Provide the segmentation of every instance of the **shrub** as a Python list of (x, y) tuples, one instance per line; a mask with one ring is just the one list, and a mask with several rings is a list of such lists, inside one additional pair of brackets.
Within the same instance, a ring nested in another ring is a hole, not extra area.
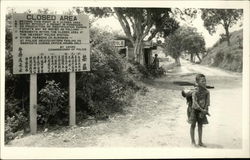
[(44, 88), (39, 91), (39, 102), (37, 107), (38, 119), (39, 124), (44, 124), (45, 126), (48, 124), (57, 124), (61, 125), (66, 123), (67, 122), (68, 122), (68, 103), (67, 98), (68, 100), (68, 95), (67, 91), (64, 90), (59, 87), (59, 83), (55, 83), (55, 81), (51, 80), (53, 81), (47, 81), (45, 86), (44, 87)]
[(220, 44), (225, 41), (227, 40), (227, 38), (225, 34), (220, 34), (219, 44), (220, 42)]
[(23, 112), (18, 112), (20, 113), (17, 113), (13, 116), (12, 117), (8, 116), (6, 116), (5, 121), (5, 144), (6, 144), (11, 140), (12, 140), (16, 137), (18, 136), (18, 131), (22, 130), (23, 130), (22, 133), (25, 131), (23, 129), (27, 127), (28, 125), (28, 119)]
[(127, 70), (128, 72), (129, 73), (135, 78), (139, 80), (141, 80), (147, 78), (152, 78), (146, 67), (137, 62), (131, 62), (131, 64), (128, 68)]
[[(113, 34), (97, 28), (92, 28), (90, 37), (91, 39), (91, 71), (87, 72), (82, 72), (77, 74), (77, 111), (80, 117), (84, 118), (86, 114), (93, 116), (97, 119), (105, 119), (111, 114), (115, 112), (120, 112), (124, 109), (122, 108), (129, 103), (133, 92), (137, 91), (139, 87), (133, 79), (129, 75), (125, 70), (126, 62), (119, 54), (113, 45), (113, 41), (114, 37)], [(82, 118), (78, 118), (79, 121)]]
[(214, 66), (218, 66), (224, 59), (224, 53), (221, 51), (220, 51), (215, 55), (214, 62), (212, 65)]
[(97, 119), (101, 119), (106, 118), (111, 114), (115, 112), (120, 112), (126, 103), (130, 102), (128, 98), (130, 96), (131, 92), (135, 91), (138, 87), (133, 79), (130, 78), (128, 74), (124, 70), (123, 61), (116, 52), (108, 52), (108, 54), (103, 53), (97, 50), (91, 54), (91, 71), (87, 72), (79, 73), (79, 77), (77, 80), (77, 109), (80, 113), (86, 111)]
[(166, 73), (166, 70), (162, 67), (158, 67), (160, 68), (156, 69), (151, 65), (147, 67), (144, 66), (137, 62), (129, 62), (132, 64), (128, 67), (127, 71), (131, 74), (135, 76), (134, 77), (140, 80), (145, 79), (151, 79), (155, 78), (160, 77)]
[(148, 69), (149, 73), (154, 77), (156, 78), (159, 77), (163, 76), (166, 72), (166, 71), (163, 67), (159, 67), (158, 69), (153, 68), (155, 67), (150, 66)]

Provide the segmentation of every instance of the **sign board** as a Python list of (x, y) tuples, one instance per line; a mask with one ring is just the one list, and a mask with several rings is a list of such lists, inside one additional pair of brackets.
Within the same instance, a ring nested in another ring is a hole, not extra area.
[(114, 46), (119, 47), (124, 47), (125, 45), (125, 40), (114, 40)]
[(144, 41), (143, 44), (143, 48), (150, 48), (154, 45), (152, 45), (152, 41)]
[(90, 57), (89, 34), (89, 24), (88, 17), (83, 15), (55, 15), (33, 14), (14, 14), (13, 17), (13, 73), (16, 74), (45, 73), (68, 72), (90, 71)]

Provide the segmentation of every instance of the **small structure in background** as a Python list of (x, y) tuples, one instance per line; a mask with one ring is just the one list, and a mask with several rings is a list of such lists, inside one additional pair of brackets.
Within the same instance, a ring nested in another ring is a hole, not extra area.
[(143, 42), (143, 60), (145, 60), (141, 63), (140, 61), (140, 63), (146, 65), (144, 66), (149, 67), (151, 64), (153, 60), (153, 50), (156, 50), (157, 49), (157, 45), (155, 44), (151, 41), (147, 41)]
[(118, 51), (119, 54), (124, 58), (128, 57), (127, 53), (128, 53), (127, 49), (128, 51), (128, 45), (127, 47), (128, 43), (126, 43), (125, 39), (116, 39), (118, 40), (114, 40), (114, 45)]
[[(133, 45), (129, 39), (125, 37), (118, 37), (114, 40), (114, 44), (115, 46), (118, 50), (119, 54), (123, 57), (127, 59), (127, 61), (133, 61), (135, 60), (134, 49)], [(155, 43), (154, 45), (152, 41), (145, 41), (143, 42), (142, 51), (142, 57), (140, 60), (140, 64), (141, 64), (147, 67), (150, 66), (153, 60), (153, 55), (152, 51), (157, 49), (157, 45)]]

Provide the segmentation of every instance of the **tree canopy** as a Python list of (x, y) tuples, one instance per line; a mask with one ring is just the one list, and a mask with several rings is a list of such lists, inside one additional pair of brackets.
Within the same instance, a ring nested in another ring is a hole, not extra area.
[(199, 53), (204, 53), (205, 51), (205, 41), (203, 37), (200, 33), (198, 33), (196, 28), (184, 26), (182, 26), (172, 34), (165, 39), (166, 41), (166, 48), (168, 52), (176, 61), (177, 65), (180, 65), (179, 58), (180, 57), (182, 52), (184, 52), (189, 53), (191, 57), (191, 61), (193, 61), (193, 56), (196, 55), (199, 59), (201, 62), (201, 59), (199, 55)]
[(204, 22), (204, 25), (205, 27), (211, 35), (216, 32), (216, 27), (220, 25), (222, 25), (225, 30), (225, 35), (229, 46), (230, 44), (230, 36), (229, 29), (238, 22), (239, 18), (240, 20), (243, 14), (243, 10), (241, 9), (201, 9), (202, 13), (201, 17)]
[(97, 17), (106, 17), (111, 15), (115, 15), (119, 21), (124, 32), (129, 39), (132, 43), (134, 47), (134, 53), (136, 61), (140, 62), (142, 54), (141, 55), (142, 49), (142, 44), (144, 40), (149, 41), (153, 39), (157, 34), (159, 34), (164, 37), (168, 35), (179, 27), (178, 23), (171, 15), (172, 12), (170, 8), (113, 8), (97, 8), (99, 7), (91, 8), (80, 8), (76, 8), (77, 13), (83, 13), (81, 12), (91, 13)]

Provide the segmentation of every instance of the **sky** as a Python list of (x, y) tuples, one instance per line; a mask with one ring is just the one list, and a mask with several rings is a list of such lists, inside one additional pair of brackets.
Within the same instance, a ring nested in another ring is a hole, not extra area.
[[(180, 21), (181, 26), (183, 24), (197, 28), (197, 31), (201, 33), (203, 36), (205, 40), (206, 44), (206, 48), (212, 47), (219, 39), (220, 38), (220, 34), (225, 33), (225, 32), (222, 26), (218, 26), (217, 28), (217, 32), (212, 35), (209, 34), (208, 31), (204, 28), (202, 19), (201, 19), (200, 15), (196, 15), (198, 16), (190, 23), (187, 23), (181, 20)], [(97, 20), (93, 23), (93, 26), (106, 29), (106, 30), (120, 32), (118, 33), (124, 34), (124, 33), (118, 19), (112, 16), (112, 17), (105, 18), (101, 18)], [(16, 7), (14, 8), (17, 13), (23, 13), (23, 12), (28, 10), (29, 9), (34, 13), (39, 9), (43, 9), (42, 8), (36, 7), (32, 7), (32, 9), (28, 8), (22, 7)], [(73, 8), (70, 7), (68, 8), (51, 8), (47, 7), (52, 11), (56, 11), (58, 15), (59, 14), (61, 14)], [(239, 27), (239, 25), (236, 25), (231, 28), (230, 27), (230, 32), (241, 29), (243, 27)]]

